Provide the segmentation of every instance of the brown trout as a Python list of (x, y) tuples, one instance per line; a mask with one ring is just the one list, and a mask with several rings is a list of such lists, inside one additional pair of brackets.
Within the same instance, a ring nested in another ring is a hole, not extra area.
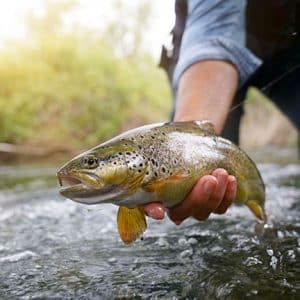
[(77, 202), (88, 204), (111, 203), (118, 205), (119, 209), (117, 219), (119, 235), (124, 243), (128, 244), (132, 242), (144, 232), (147, 226), (144, 213), (140, 205), (156, 200), (161, 202), (164, 206), (169, 208), (179, 203), (185, 198), (196, 182), (202, 176), (210, 173), (217, 168), (223, 168), (236, 177), (238, 185), (235, 202), (247, 205), (258, 219), (265, 221), (266, 217), (264, 210), (265, 194), (265, 187), (260, 174), (252, 160), (238, 147), (230, 141), (216, 135), (212, 124), (207, 121), (191, 121), (153, 124), (137, 128), (126, 132), (90, 150), (79, 155), (64, 165), (57, 173), (61, 187), (60, 194)]

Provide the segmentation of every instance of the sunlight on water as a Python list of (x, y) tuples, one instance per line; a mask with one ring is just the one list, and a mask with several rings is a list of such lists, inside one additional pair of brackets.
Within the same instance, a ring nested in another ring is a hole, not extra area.
[(216, 216), (205, 222), (200, 223), (190, 220), (177, 227), (167, 220), (161, 221), (149, 221), (148, 229), (143, 239), (128, 247), (120, 243), (116, 230), (116, 207), (108, 205), (89, 207), (76, 204), (59, 196), (55, 178), (55, 168), (15, 167), (0, 167), (0, 299), (58, 298), (107, 299), (117, 298), (128, 299), (156, 299), (160, 298), (175, 299), (297, 299), (300, 292), (300, 165), (296, 163), (264, 163), (258, 165), (267, 186), (267, 203), (266, 207), (269, 217), (268, 225), (257, 224), (245, 207), (232, 207), (225, 216)]

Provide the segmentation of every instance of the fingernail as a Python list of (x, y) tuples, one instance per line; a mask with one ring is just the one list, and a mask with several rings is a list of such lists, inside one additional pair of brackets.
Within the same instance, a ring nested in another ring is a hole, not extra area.
[(225, 176), (229, 175), (225, 172), (220, 173), (222, 174), (218, 174), (217, 178), (219, 182), (220, 181), (224, 181), (227, 177)]
[(147, 210), (147, 213), (149, 217), (154, 218), (155, 212), (155, 210), (154, 209), (151, 209)]
[(207, 194), (211, 194), (213, 191), (215, 187), (215, 186), (212, 182), (208, 181), (204, 184), (204, 190)]
[(157, 215), (157, 219), (163, 219), (165, 214), (165, 209), (162, 207), (158, 207), (157, 210), (159, 213), (159, 215)]
[(157, 208), (152, 208), (147, 211), (147, 215), (152, 218), (155, 219), (160, 220), (164, 218), (164, 214), (165, 212), (163, 208), (161, 207), (155, 207)]
[(234, 176), (230, 175), (228, 178), (228, 180), (231, 184), (232, 183), (236, 182), (236, 180)]

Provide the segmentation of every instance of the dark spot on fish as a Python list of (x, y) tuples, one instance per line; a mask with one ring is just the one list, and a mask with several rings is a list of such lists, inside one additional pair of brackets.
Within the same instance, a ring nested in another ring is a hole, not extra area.
[(143, 163), (140, 163), (139, 166), (142, 167), (143, 165)]
[(142, 146), (140, 145), (137, 146), (139, 147), (137, 148), (142, 149)]
[(131, 155), (131, 153), (130, 152), (126, 152), (126, 155)]
[(143, 171), (139, 169), (138, 172), (141, 173)]
[(166, 171), (166, 170), (163, 166), (162, 168), (162, 172), (165, 173)]
[(149, 175), (149, 171), (148, 172), (147, 170), (146, 175)]
[(156, 178), (158, 175), (158, 174), (155, 170), (154, 174)]

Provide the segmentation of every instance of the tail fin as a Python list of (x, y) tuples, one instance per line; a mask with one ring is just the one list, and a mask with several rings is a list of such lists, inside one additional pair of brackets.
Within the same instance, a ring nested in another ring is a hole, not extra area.
[(255, 200), (250, 200), (246, 202), (246, 205), (250, 210), (257, 218), (265, 223), (267, 222), (267, 217), (263, 206), (262, 206)]

